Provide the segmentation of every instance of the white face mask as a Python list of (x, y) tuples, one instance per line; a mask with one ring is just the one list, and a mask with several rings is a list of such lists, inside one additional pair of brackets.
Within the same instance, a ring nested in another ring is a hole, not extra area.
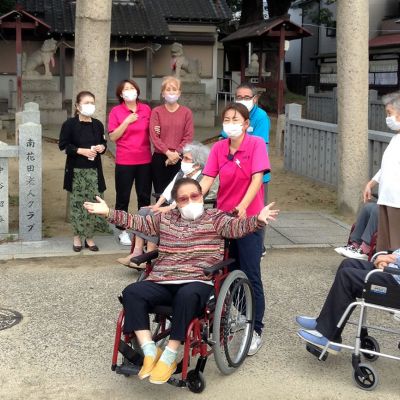
[(167, 94), (164, 97), (165, 101), (170, 104), (173, 104), (177, 102), (180, 96), (179, 95)]
[(395, 116), (389, 116), (391, 117), (386, 117), (386, 123), (389, 128), (390, 129), (396, 131), (400, 130), (400, 122), (397, 121)]
[(79, 110), (81, 114), (85, 116), (90, 117), (94, 114), (95, 110), (95, 105), (93, 104), (88, 103), (86, 104), (82, 104), (79, 106)]
[(185, 219), (194, 220), (198, 218), (203, 214), (204, 210), (204, 204), (202, 203), (191, 202), (186, 205), (180, 208), (179, 209), (181, 214)]
[(194, 168), (194, 163), (191, 163), (182, 161), (181, 164), (181, 169), (185, 176), (193, 172)]
[(129, 90), (124, 90), (122, 93), (122, 97), (127, 101), (133, 101), (137, 99), (137, 90), (135, 89), (127, 89)]
[(251, 100), (238, 100), (235, 102), (243, 105), (248, 109), (249, 113), (250, 112), (254, 106), (254, 104), (253, 99), (249, 99)]
[(242, 124), (226, 123), (227, 124), (223, 124), (223, 129), (229, 138), (234, 138), (239, 137), (242, 133), (243, 129), (243, 125)]

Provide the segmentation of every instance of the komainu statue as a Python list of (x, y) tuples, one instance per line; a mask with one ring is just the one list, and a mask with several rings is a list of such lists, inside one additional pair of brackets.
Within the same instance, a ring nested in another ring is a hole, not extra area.
[(178, 78), (184, 81), (191, 82), (200, 82), (200, 74), (199, 72), (200, 68), (199, 61), (190, 59), (185, 56), (183, 50), (183, 44), (175, 42), (171, 46), (171, 68), (174, 75)]
[[(22, 61), (23, 67), (23, 75), (26, 77), (41, 77), (51, 78), (52, 74), (50, 70), (50, 63), (53, 68), (55, 64), (54, 59), (54, 55), (57, 49), (57, 41), (51, 38), (52, 39), (45, 40), (41, 48), (37, 50), (28, 56), (24, 52)], [(36, 69), (43, 64), (45, 69), (45, 74), (41, 75)]]

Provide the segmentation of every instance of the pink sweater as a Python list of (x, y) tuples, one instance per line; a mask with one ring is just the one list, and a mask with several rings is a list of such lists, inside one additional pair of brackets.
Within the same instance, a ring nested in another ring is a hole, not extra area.
[[(187, 107), (180, 105), (178, 109), (174, 112), (169, 112), (164, 105), (153, 108), (150, 119), (150, 137), (153, 144), (155, 152), (165, 154), (167, 150), (174, 150), (181, 152), (185, 144), (193, 142), (194, 131), (192, 111)], [(161, 126), (161, 131), (159, 136), (154, 129), (155, 126)]]

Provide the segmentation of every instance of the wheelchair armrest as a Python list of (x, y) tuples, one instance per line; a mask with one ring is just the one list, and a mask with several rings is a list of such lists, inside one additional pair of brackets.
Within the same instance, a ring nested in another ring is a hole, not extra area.
[(393, 251), (389, 251), (391, 250), (387, 251), (381, 251), (374, 254), (373, 255), (371, 258), (370, 262), (374, 262), (379, 255), (385, 255), (393, 253)]
[(135, 264), (138, 265), (142, 264), (140, 263), (148, 262), (158, 257), (158, 251), (156, 250), (134, 257), (132, 257), (130, 261)]
[(209, 267), (204, 269), (204, 272), (206, 276), (211, 275), (223, 268), (230, 265), (234, 263), (236, 261), (233, 259), (229, 258), (227, 259), (222, 261)]
[(400, 269), (395, 268), (391, 267), (385, 267), (383, 270), (383, 272), (388, 273), (395, 275), (400, 275)]

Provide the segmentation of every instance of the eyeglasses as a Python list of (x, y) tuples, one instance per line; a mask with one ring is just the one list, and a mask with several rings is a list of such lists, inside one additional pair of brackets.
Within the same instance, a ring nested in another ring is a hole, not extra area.
[(184, 195), (177, 197), (176, 201), (181, 205), (186, 205), (189, 201), (189, 199), (193, 201), (199, 201), (202, 196), (202, 194), (198, 192), (192, 192), (194, 193), (190, 193), (190, 195)]
[(245, 101), (251, 100), (255, 97), (253, 96), (236, 96), (236, 100), (247, 100)]

